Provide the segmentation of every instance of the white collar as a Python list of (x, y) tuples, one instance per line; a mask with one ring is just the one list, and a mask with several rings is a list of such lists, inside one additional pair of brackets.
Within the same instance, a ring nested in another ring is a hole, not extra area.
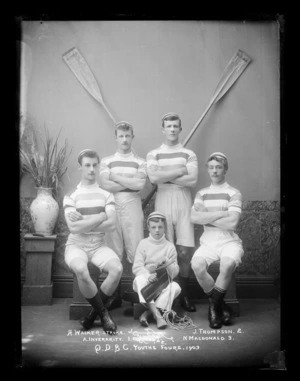
[(169, 150), (175, 150), (181, 148), (182, 148), (182, 144), (180, 143), (179, 143), (175, 145), (170, 146), (164, 143), (161, 146), (161, 148)]
[(132, 151), (131, 151), (128, 153), (124, 153), (124, 154), (117, 151), (116, 152), (116, 156), (118, 156), (124, 158), (129, 157), (133, 155)]
[(212, 189), (222, 189), (228, 187), (228, 183), (225, 181), (223, 184), (219, 185), (215, 185), (211, 184), (210, 187)]
[(149, 232), (149, 234), (148, 239), (153, 243), (158, 245), (164, 243), (166, 241), (165, 234), (159, 239), (158, 240), (153, 238)]
[(77, 186), (77, 188), (89, 188), (87, 189), (92, 188), (98, 188), (99, 186), (100, 185), (96, 182), (92, 184), (87, 184), (85, 185), (80, 182)]

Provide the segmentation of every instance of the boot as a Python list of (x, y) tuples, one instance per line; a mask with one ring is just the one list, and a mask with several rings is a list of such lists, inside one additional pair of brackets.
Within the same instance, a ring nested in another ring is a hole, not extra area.
[(121, 292), (121, 284), (120, 282), (115, 291), (108, 299), (108, 300), (105, 305), (108, 310), (109, 311), (110, 311), (116, 308), (121, 307), (122, 303)]
[(103, 293), (101, 288), (93, 298), (86, 298), (89, 303), (93, 306), (97, 313), (100, 317), (104, 331), (109, 334), (115, 334), (117, 329), (117, 325), (116, 324), (110, 315), (108, 311), (104, 305), (108, 298), (108, 296)]
[(233, 313), (231, 308), (223, 301), (222, 302), (221, 308), (222, 314), (222, 321), (224, 325), (231, 325), (232, 321), (232, 313)]
[(80, 323), (85, 330), (88, 330), (92, 328), (93, 326), (93, 324), (96, 319), (98, 315), (97, 311), (93, 308), (92, 308), (88, 315), (81, 320), (80, 319)]
[[(92, 309), (88, 315), (81, 320), (80, 319), (80, 323), (86, 331), (92, 328), (95, 321), (98, 315), (97, 311), (93, 308)], [(101, 299), (105, 306), (106, 308), (106, 305), (109, 299), (109, 297), (103, 293), (101, 289), (99, 291)]]
[(149, 310), (145, 310), (147, 311), (144, 311), (141, 315), (139, 319), (140, 324), (144, 327), (148, 327), (149, 325), (148, 319), (150, 318), (151, 312)]
[(196, 307), (195, 306), (188, 298), (187, 294), (188, 284), (188, 279), (190, 278), (187, 278), (179, 276), (179, 282), (181, 289), (181, 293), (179, 297), (181, 306), (187, 311), (190, 312), (194, 312), (196, 311)]
[(210, 328), (215, 329), (221, 328), (222, 326), (222, 316), (221, 305), (217, 303), (211, 298), (209, 298), (209, 303), (208, 316), (209, 324)]
[[(110, 311), (121, 306), (122, 302), (121, 296), (120, 293), (120, 283), (118, 287), (115, 291), (112, 296), (109, 297), (106, 295), (100, 290), (101, 292), (101, 296), (103, 302), (105, 299), (105, 307), (106, 307), (108, 311)], [(93, 324), (96, 319), (98, 315), (98, 314), (94, 308), (92, 308), (92, 309), (87, 316), (80, 320), (80, 323), (86, 331), (93, 327)]]
[(163, 329), (167, 327), (167, 324), (165, 320), (161, 315), (161, 314), (157, 308), (156, 307), (154, 303), (148, 303), (149, 308), (157, 324), (157, 328), (159, 329)]

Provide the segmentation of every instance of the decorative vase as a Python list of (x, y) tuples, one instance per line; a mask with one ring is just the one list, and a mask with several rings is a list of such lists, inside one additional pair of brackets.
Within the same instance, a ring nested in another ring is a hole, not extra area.
[(37, 190), (37, 197), (33, 201), (30, 206), (30, 213), (32, 220), (34, 228), (35, 233), (39, 234), (43, 234), (44, 236), (48, 236), (52, 235), (58, 216), (59, 211), (59, 207), (57, 202), (52, 196), (52, 189), (48, 188), (39, 187)]

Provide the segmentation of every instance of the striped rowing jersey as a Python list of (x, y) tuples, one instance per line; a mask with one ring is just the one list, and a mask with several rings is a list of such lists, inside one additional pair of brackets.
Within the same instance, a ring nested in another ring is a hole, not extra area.
[[(174, 146), (170, 146), (163, 144), (158, 148), (151, 151), (147, 154), (147, 168), (153, 165), (158, 166), (163, 169), (166, 169), (170, 166), (186, 166), (187, 169), (192, 168), (198, 168), (198, 161), (196, 156), (194, 152), (188, 149), (184, 148), (182, 144), (180, 143)], [(158, 188), (181, 187), (173, 183), (169, 181), (169, 182), (158, 184)]]
[[(195, 197), (194, 203), (192, 208), (195, 210), (199, 210), (201, 211), (204, 207), (208, 212), (223, 211), (234, 211), (240, 213), (242, 212), (242, 196), (239, 190), (231, 186), (226, 182), (219, 186), (215, 186), (211, 185), (198, 191)], [(204, 225), (204, 231), (213, 230), (223, 230), (210, 224), (206, 224), (208, 225)]]
[[(66, 216), (67, 211), (76, 210), (84, 216), (98, 214), (102, 212), (106, 212), (110, 210), (115, 211), (115, 202), (113, 194), (104, 190), (100, 187), (98, 183), (95, 183), (91, 185), (82, 185), (80, 182), (76, 189), (66, 194), (63, 200), (63, 207)], [(101, 232), (92, 231), (82, 234), (99, 234), (104, 237), (105, 233)]]
[[(105, 173), (114, 173), (128, 177), (132, 177), (139, 173), (141, 173), (147, 177), (146, 166), (146, 161), (138, 156), (132, 152), (127, 154), (123, 154), (116, 152), (115, 154), (102, 158), (100, 164), (100, 176)], [(122, 191), (121, 192), (140, 192), (138, 191), (127, 188)], [(115, 194), (121, 193), (119, 191)]]

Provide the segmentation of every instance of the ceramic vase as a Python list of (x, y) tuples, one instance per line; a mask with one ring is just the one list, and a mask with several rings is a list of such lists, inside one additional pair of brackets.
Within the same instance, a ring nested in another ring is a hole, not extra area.
[(58, 217), (59, 211), (59, 206), (56, 200), (52, 196), (52, 189), (48, 188), (39, 187), (37, 190), (37, 196), (33, 201), (30, 206), (30, 213), (34, 228), (35, 233), (45, 235), (43, 236), (48, 236), (52, 235)]

